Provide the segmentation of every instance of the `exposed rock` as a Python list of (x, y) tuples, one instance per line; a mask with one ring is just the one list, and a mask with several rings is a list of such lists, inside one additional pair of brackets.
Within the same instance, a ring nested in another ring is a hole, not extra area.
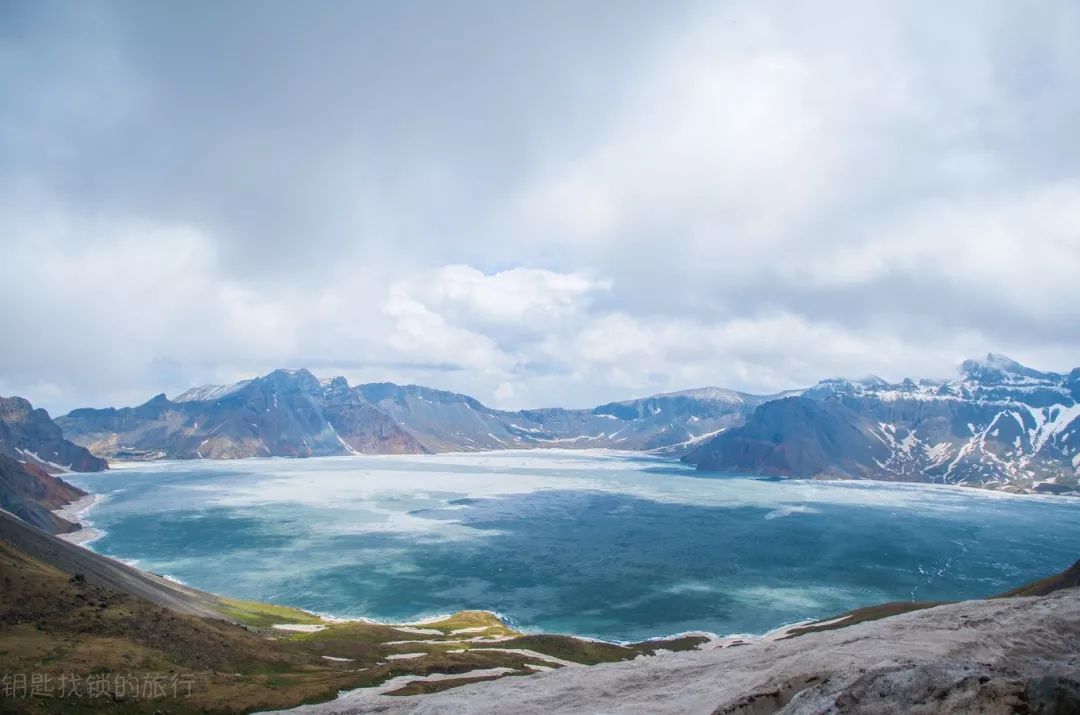
[(1055, 676), (1045, 676), (1029, 679), (1024, 694), (1029, 713), (1033, 715), (1074, 715), (1080, 712), (1080, 682), (1074, 679)]
[(294, 712), (313, 713), (544, 713), (698, 713), (802, 715), (812, 713), (959, 713), (1075, 712), (1075, 676), (1080, 668), (1080, 589), (1065, 588), (1039, 598), (1008, 598), (943, 605), (832, 630), (815, 632), (784, 640), (760, 640), (739, 647), (671, 654), (586, 668), (568, 668), (525, 678), (510, 678), (469, 685), (446, 692), (402, 698), (355, 692), (330, 703), (305, 706)]

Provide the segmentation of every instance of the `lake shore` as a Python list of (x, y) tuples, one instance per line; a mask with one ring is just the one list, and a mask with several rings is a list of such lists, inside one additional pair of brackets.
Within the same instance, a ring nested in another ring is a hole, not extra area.
[(91, 493), (65, 506), (53, 511), (55, 515), (67, 521), (79, 524), (81, 528), (76, 531), (64, 534), (57, 534), (57, 537), (70, 543), (85, 546), (102, 537), (104, 532), (93, 527), (86, 519), (86, 515), (104, 499), (100, 496)]

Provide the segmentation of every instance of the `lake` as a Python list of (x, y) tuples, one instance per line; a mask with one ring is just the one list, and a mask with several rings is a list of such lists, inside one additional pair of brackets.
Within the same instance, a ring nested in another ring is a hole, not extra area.
[(794, 621), (831, 616), (856, 607), (894, 600), (949, 600), (987, 596), (1061, 570), (1080, 557), (1080, 501), (1064, 497), (1014, 496), (961, 488), (870, 482), (823, 482), (699, 474), (678, 462), (630, 453), (544, 450), (461, 454), (167, 462), (64, 477), (103, 498), (86, 517), (104, 535), (90, 545), (95, 550), (216, 593), (295, 606), (340, 617), (365, 617), (398, 622), (465, 609), (493, 610), (523, 630), (567, 633), (629, 641), (699, 629), (721, 634), (760, 633)]

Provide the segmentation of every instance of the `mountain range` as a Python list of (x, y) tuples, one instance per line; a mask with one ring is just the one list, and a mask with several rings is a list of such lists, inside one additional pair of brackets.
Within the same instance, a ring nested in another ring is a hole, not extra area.
[(703, 470), (797, 477), (863, 478), (986, 486), (1061, 493), (1077, 490), (1080, 455), (1080, 367), (1066, 374), (1033, 370), (1003, 356), (991, 354), (983, 360), (968, 360), (961, 364), (958, 378), (949, 381), (909, 380), (891, 384), (874, 376), (858, 380), (828, 379), (799, 394), (761, 404), (740, 426), (725, 431), (691, 451), (683, 458)]
[(56, 476), (63, 471), (95, 471), (107, 468), (106, 459), (225, 459), (265, 456), (303, 457), (360, 454), (405, 454), (532, 448), (615, 448), (678, 456), (701, 471), (783, 477), (862, 479), (947, 483), (1019, 491), (1077, 493), (1080, 470), (1080, 368), (1064, 374), (1035, 370), (993, 353), (982, 360), (966, 360), (953, 380), (826, 379), (807, 389), (771, 395), (757, 395), (716, 388), (702, 388), (578, 409), (551, 408), (513, 411), (492, 409), (470, 396), (421, 386), (374, 383), (352, 386), (342, 377), (320, 380), (306, 370), (281, 370), (229, 385), (194, 388), (169, 400), (163, 393), (136, 407), (76, 410), (54, 420), (22, 398), (0, 398), (0, 505), (49, 530), (62, 531), (72, 526), (50, 512), (83, 494)]
[(277, 370), (264, 376), (229, 385), (195, 388), (170, 399), (162, 394), (135, 408), (78, 409), (56, 420), (67, 436), (95, 453), (112, 458), (232, 458), (266, 456), (321, 456), (366, 453), (424, 453), (546, 447), (646, 450), (687, 446), (743, 422), (755, 407), (779, 396), (763, 396), (713, 388), (678, 392), (577, 410), (557, 408), (514, 411), (495, 410), (468, 396), (421, 386), (378, 383), (350, 386), (343, 377), (320, 380), (306, 370)]

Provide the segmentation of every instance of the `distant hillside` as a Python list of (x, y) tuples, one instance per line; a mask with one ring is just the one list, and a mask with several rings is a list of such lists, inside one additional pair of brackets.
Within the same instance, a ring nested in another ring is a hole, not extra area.
[(319, 456), (361, 453), (413, 453), (545, 447), (584, 448), (603, 447), (636, 450), (684, 447), (743, 421), (753, 407), (771, 398), (712, 388), (660, 395), (583, 410), (549, 409), (506, 411), (491, 409), (470, 396), (419, 386), (376, 383), (351, 387), (342, 376), (322, 381), (306, 370), (277, 370), (267, 375), (229, 385), (192, 388), (171, 400), (162, 394), (135, 408), (79, 409), (57, 420), (66, 434), (98, 455), (132, 459), (181, 458), (234, 458), (264, 456)]
[(106, 462), (85, 449), (66, 440), (45, 410), (35, 409), (27, 400), (17, 397), (0, 397), (0, 507), (47, 531), (59, 533), (75, 530), (77, 526), (51, 513), (85, 495), (82, 491), (53, 475), (69, 471), (99, 471), (107, 468)]
[(957, 379), (943, 382), (906, 380), (894, 385), (878, 378), (826, 380), (799, 395), (758, 406), (742, 426), (720, 433), (684, 458), (704, 470), (797, 477), (861, 478), (979, 485), (1053, 493), (1076, 491), (1080, 472), (1080, 368), (1066, 375), (1033, 370), (1005, 357), (991, 354), (984, 360), (965, 360)]

